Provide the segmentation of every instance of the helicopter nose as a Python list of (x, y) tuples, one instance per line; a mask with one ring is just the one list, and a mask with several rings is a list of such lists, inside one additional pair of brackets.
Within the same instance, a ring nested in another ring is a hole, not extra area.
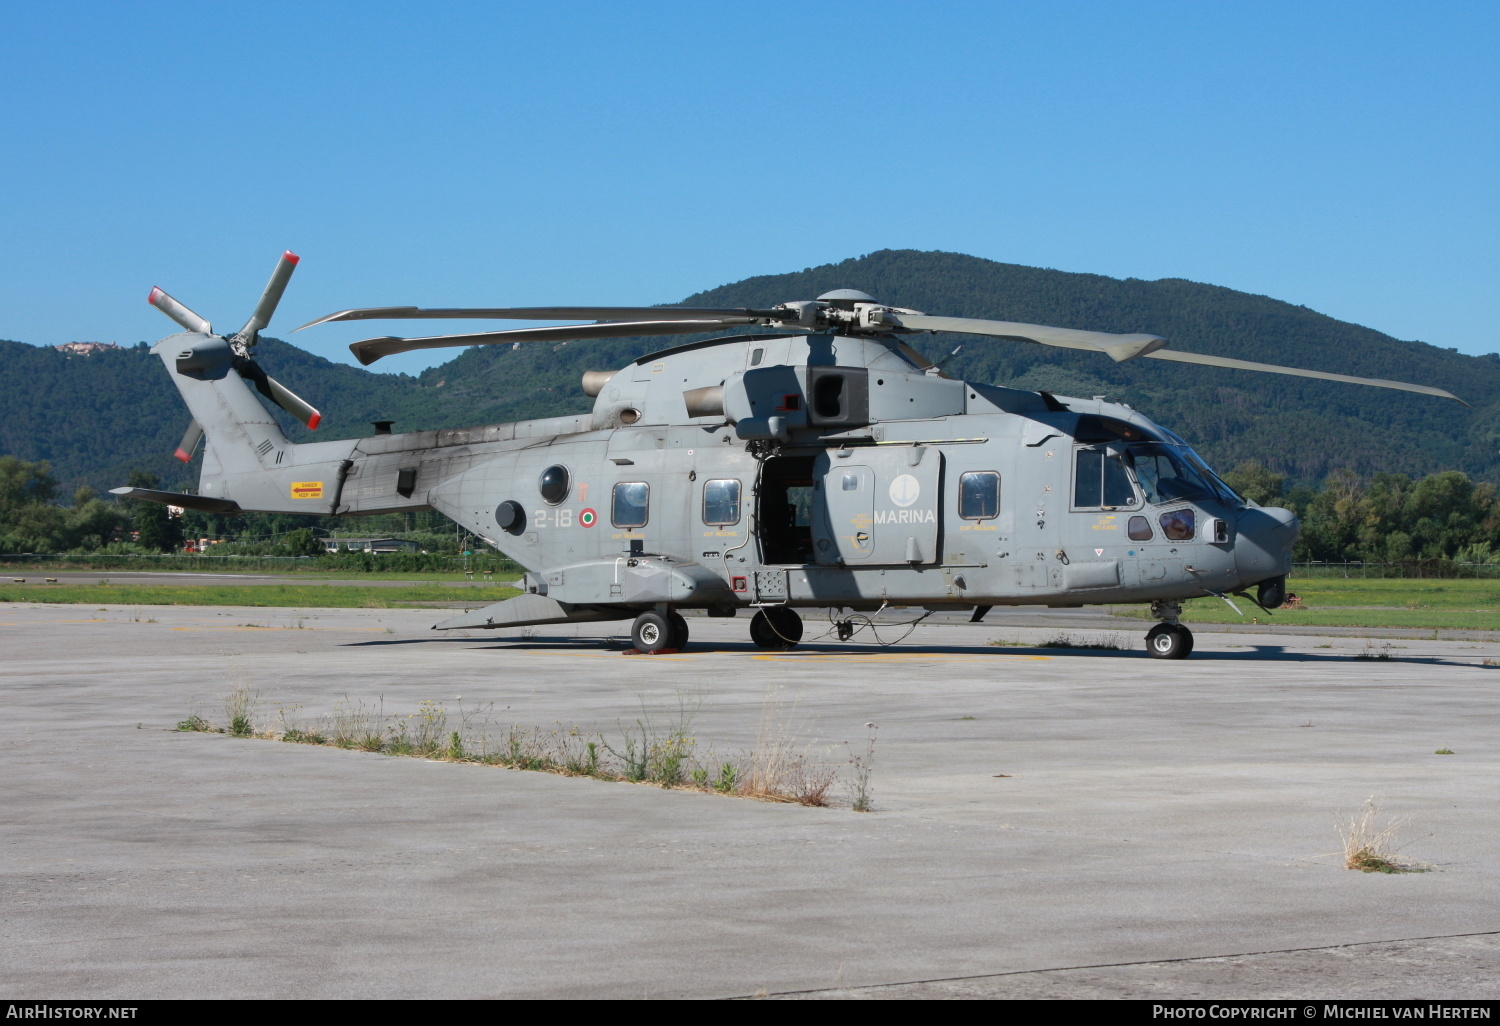
[(1238, 536), (1234, 551), (1236, 566), (1242, 587), (1247, 586), (1290, 572), (1293, 546), (1300, 532), (1300, 522), (1292, 511), (1279, 507), (1245, 508), (1238, 521)]

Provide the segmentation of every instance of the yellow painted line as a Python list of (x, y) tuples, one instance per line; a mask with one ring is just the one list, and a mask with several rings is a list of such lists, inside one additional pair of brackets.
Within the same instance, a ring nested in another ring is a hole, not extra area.
[[(720, 651), (704, 651), (697, 654), (642, 657), (654, 661), (694, 661), (697, 657), (726, 656), (764, 660), (807, 660), (864, 662), (868, 661), (923, 662), (963, 661), (990, 662), (998, 660), (1049, 660), (1056, 657), (1046, 655), (986, 654), (967, 655), (961, 654), (899, 653), (874, 652), (868, 653), (825, 652), (785, 653), (739, 653)], [(564, 656), (578, 658), (612, 658), (623, 653), (614, 652), (564, 651), (540, 649), (520, 649), (525, 654), (539, 656)]]
[(282, 626), (239, 625), (241, 626), (189, 627), (173, 627), (172, 630), (177, 631), (209, 632), (216, 631), (255, 631), (278, 630), (298, 630), (309, 631), (313, 630), (383, 632), (385, 628), (301, 628)]
[(928, 653), (809, 653), (800, 654), (788, 653), (777, 653), (755, 654), (750, 657), (756, 660), (828, 660), (861, 662), (868, 661), (922, 662), (957, 661), (975, 661), (988, 662), (1005, 659), (1020, 660), (1050, 660), (1051, 656), (1005, 654), (989, 655), (932, 654)]

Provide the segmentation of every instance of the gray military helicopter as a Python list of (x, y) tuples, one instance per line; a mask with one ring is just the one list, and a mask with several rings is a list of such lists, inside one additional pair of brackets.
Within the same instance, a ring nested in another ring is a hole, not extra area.
[(442, 631), (633, 619), (632, 642), (643, 653), (684, 648), (689, 634), (682, 608), (728, 618), (750, 608), (750, 638), (763, 649), (789, 649), (804, 637), (799, 609), (828, 609), (840, 639), (857, 629), (857, 616), (892, 607), (971, 611), (976, 622), (995, 606), (1149, 603), (1157, 623), (1145, 637), (1153, 658), (1184, 658), (1193, 650), (1192, 632), (1178, 621), (1183, 599), (1240, 595), (1269, 610), (1281, 606), (1299, 521), (1288, 509), (1260, 507), (1234, 493), (1184, 440), (1126, 405), (954, 380), (902, 340), (917, 333), (948, 332), (1097, 352), (1117, 361), (1151, 359), (1287, 374), (1412, 391), (1461, 401), (1443, 389), (1176, 351), (1158, 335), (1102, 333), (990, 320), (926, 315), (844, 289), (766, 309), (587, 307), (468, 309), (373, 308), (344, 310), (310, 322), (450, 318), (590, 321), (582, 324), (417, 338), (377, 337), (350, 346), (362, 364), (417, 349), (713, 332), (728, 327), (763, 326), (766, 332), (709, 338), (645, 355), (619, 370), (588, 371), (580, 384), (595, 406), (586, 414), (459, 429), (395, 433), (381, 421), (371, 437), (302, 444), (290, 443), (256, 393), (316, 429), (319, 412), (266, 374), (250, 356), (298, 261), (287, 252), (245, 327), (228, 337), (158, 288), (149, 301), (186, 329), (154, 345), (194, 418), (176, 454), (186, 462), (206, 435), (198, 495), (125, 487), (113, 493), (212, 512), (260, 511), (354, 516), (435, 508), (525, 568), (522, 594), (437, 624)]

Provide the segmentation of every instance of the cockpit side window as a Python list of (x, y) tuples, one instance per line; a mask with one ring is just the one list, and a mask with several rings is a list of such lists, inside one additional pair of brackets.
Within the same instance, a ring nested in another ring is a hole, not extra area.
[(1075, 479), (1072, 504), (1074, 509), (1135, 507), (1138, 501), (1124, 462), (1123, 452), (1115, 452), (1103, 445), (1077, 448), (1075, 455)]
[(1155, 504), (1216, 498), (1216, 492), (1192, 464), (1178, 451), (1178, 447), (1161, 443), (1136, 443), (1128, 447), (1136, 475), (1148, 502)]

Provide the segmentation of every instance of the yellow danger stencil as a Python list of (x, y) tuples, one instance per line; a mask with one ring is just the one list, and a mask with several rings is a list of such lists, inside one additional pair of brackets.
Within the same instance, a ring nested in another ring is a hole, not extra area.
[(290, 499), (321, 499), (324, 495), (324, 483), (320, 480), (310, 482), (292, 482), (290, 486)]

